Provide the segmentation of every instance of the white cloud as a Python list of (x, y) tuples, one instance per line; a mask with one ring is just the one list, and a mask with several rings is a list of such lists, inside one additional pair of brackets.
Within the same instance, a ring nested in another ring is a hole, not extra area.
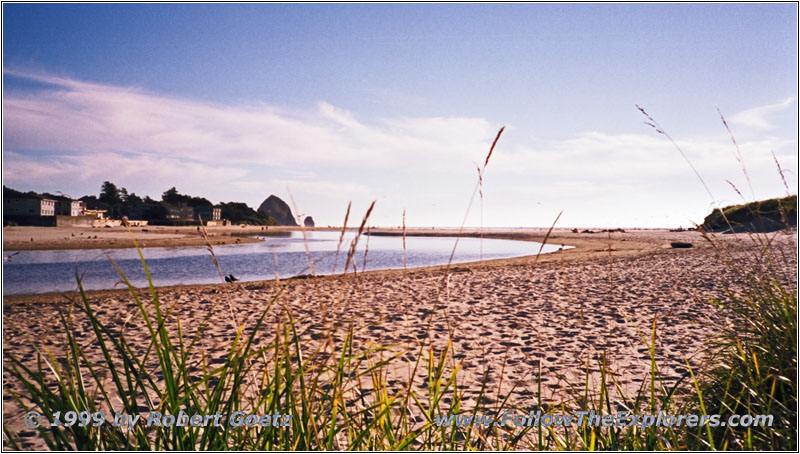
[(91, 154), (54, 154), (31, 156), (16, 152), (4, 152), (3, 180), (8, 184), (25, 186), (33, 182), (46, 185), (58, 184), (64, 186), (75, 180), (87, 183), (111, 180), (129, 186), (133, 192), (139, 192), (139, 187), (154, 186), (165, 187), (190, 181), (194, 187), (211, 187), (242, 178), (247, 174), (244, 170), (231, 167), (220, 166), (212, 167), (199, 162), (154, 155), (126, 155), (112, 152)]
[(757, 107), (745, 110), (735, 114), (730, 119), (731, 123), (739, 126), (757, 131), (767, 131), (775, 129), (775, 125), (772, 124), (771, 119), (773, 115), (785, 110), (794, 104), (796, 99), (792, 96), (777, 103)]
[(485, 120), (464, 118), (424, 118), (380, 120), (374, 126), (359, 122), (352, 114), (327, 103), (320, 103), (317, 110), (296, 115), (265, 105), (226, 106), (153, 95), (136, 89), (80, 82), (51, 76), (11, 72), (16, 76), (49, 84), (51, 88), (32, 93), (7, 91), (4, 100), (4, 129), (6, 150), (55, 150), (82, 153), (123, 153), (150, 154), (217, 163), (221, 160), (232, 163), (267, 163), (271, 165), (292, 166), (308, 164), (324, 164), (330, 166), (367, 168), (394, 166), (410, 158), (446, 158), (460, 152), (475, 153), (483, 148), (493, 128)]
[[(535, 149), (522, 145), (510, 152), (500, 153), (493, 157), (493, 171), (538, 176), (567, 178), (575, 181), (646, 180), (684, 176), (691, 171), (685, 160), (671, 143), (665, 138), (656, 134), (609, 134), (598, 132), (582, 133), (573, 138), (542, 145)], [(719, 137), (710, 139), (680, 140), (676, 142), (702, 176), (730, 175), (739, 172), (739, 166), (734, 156), (734, 149), (729, 141)], [(768, 137), (739, 143), (747, 165), (763, 165), (772, 161), (770, 150), (790, 150), (794, 143), (789, 140)]]
[[(410, 117), (378, 118), (368, 122), (339, 107), (323, 102), (308, 111), (291, 111), (259, 103), (224, 105), (157, 95), (135, 88), (96, 84), (45, 75), (6, 71), (7, 75), (39, 82), (47, 88), (31, 91), (6, 88), (3, 101), (4, 181), (14, 186), (71, 193), (110, 180), (137, 193), (157, 196), (169, 186), (216, 201), (239, 200), (256, 207), (269, 194), (285, 195), (288, 184), (300, 207), (322, 224), (339, 222), (348, 201), (363, 205), (376, 198), (375, 224), (396, 225), (404, 207), (419, 225), (457, 225), (476, 176), (472, 162), (482, 162), (500, 125), (483, 118), (441, 117)], [(634, 216), (624, 202), (649, 191), (665, 199), (680, 193), (697, 193), (697, 183), (683, 158), (665, 138), (638, 124), (630, 126), (637, 133), (611, 134), (600, 131), (582, 132), (563, 140), (526, 143), (510, 124), (503, 134), (485, 176), (487, 199), (494, 205), (486, 209), (498, 215), (492, 225), (546, 225), (552, 212), (540, 217), (530, 210), (521, 219), (512, 215), (516, 206), (539, 202), (552, 208), (580, 199), (586, 203), (585, 212), (614, 213), (610, 221), (630, 225), (638, 219), (664, 219), (662, 213), (644, 211), (658, 205), (642, 201)], [(730, 192), (725, 179), (731, 179), (742, 189), (741, 172), (729, 139), (721, 128), (704, 137), (679, 138), (677, 143), (719, 197)], [(778, 182), (771, 151), (789, 171), (796, 172), (796, 140), (752, 133), (740, 142), (741, 152), (755, 186)], [(780, 103), (748, 110), (731, 117), (731, 122), (767, 130), (769, 116), (794, 103), (794, 97)], [(706, 212), (708, 202), (704, 196), (689, 212)]]

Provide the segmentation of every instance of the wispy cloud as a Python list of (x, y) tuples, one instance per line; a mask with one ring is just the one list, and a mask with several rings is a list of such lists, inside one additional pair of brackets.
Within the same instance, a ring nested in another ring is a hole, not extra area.
[[(97, 84), (44, 74), (5, 70), (4, 76), (37, 83), (38, 89), (17, 89), (7, 83), (3, 100), (4, 180), (13, 186), (75, 192), (77, 188), (97, 188), (106, 178), (137, 192), (157, 195), (170, 186), (217, 201), (241, 200), (256, 206), (270, 193), (284, 193), (288, 185), (301, 207), (322, 223), (339, 222), (345, 202), (381, 199), (374, 222), (395, 225), (404, 207), (408, 209), (410, 219), (425, 219), (420, 223), (454, 225), (463, 217), (462, 193), (471, 189), (475, 176), (472, 161), (481, 161), (500, 124), (484, 118), (452, 117), (394, 117), (365, 120), (343, 108), (324, 102), (307, 111), (288, 110), (258, 102), (226, 105), (150, 93), (140, 88)], [(487, 212), (493, 213), (495, 225), (544, 225), (552, 220), (529, 210), (518, 218), (516, 208), (533, 201), (578, 210), (594, 216), (607, 215), (628, 225), (650, 219), (663, 219), (663, 209), (643, 198), (644, 192), (666, 192), (671, 196), (693, 192), (690, 172), (670, 143), (644, 126), (631, 133), (581, 132), (565, 139), (526, 143), (510, 124), (486, 173)], [(735, 178), (740, 169), (721, 124), (720, 129), (701, 137), (678, 138), (678, 142), (700, 172), (713, 185)], [(772, 151), (790, 171), (796, 158), (796, 140), (752, 133), (739, 142), (750, 174), (755, 180), (776, 181)], [(794, 97), (779, 103), (747, 110), (730, 117), (731, 122), (751, 130), (770, 130), (769, 117), (795, 103)], [(694, 215), (707, 211), (705, 199), (690, 210)], [(625, 200), (638, 200), (635, 219)]]
[[(589, 181), (633, 180), (648, 181), (661, 178), (673, 178), (686, 175), (688, 168), (684, 160), (679, 157), (673, 145), (662, 137), (646, 129), (640, 134), (609, 134), (595, 131), (579, 134), (573, 138), (541, 144), (534, 148), (523, 144), (509, 152), (498, 155), (493, 163), (494, 169), (501, 172), (521, 174), (539, 177), (556, 177), (579, 181), (583, 178)], [(730, 142), (716, 137), (687, 140), (677, 140), (678, 144), (697, 168), (702, 170), (701, 174), (712, 177), (718, 175), (730, 175), (739, 171)], [(786, 151), (793, 141), (768, 137), (741, 142), (742, 153), (749, 157), (748, 164), (767, 164), (772, 160), (770, 150)]]
[[(38, 83), (38, 90), (6, 90), (4, 97), (4, 178), (9, 184), (34, 185), (67, 185), (76, 180), (97, 185), (106, 178), (140, 188), (179, 183), (182, 191), (193, 190), (231, 200), (243, 197), (235, 190), (282, 191), (288, 183), (299, 195), (337, 197), (363, 196), (369, 190), (367, 185), (354, 181), (350, 175), (410, 168), (445, 169), (456, 159), (468, 163), (482, 155), (496, 125), (484, 119), (451, 117), (383, 118), (366, 124), (349, 112), (325, 102), (310, 111), (289, 111), (260, 103), (225, 105), (153, 94), (138, 88), (89, 83), (51, 75), (7, 70), (4, 75)], [(339, 180), (330, 176), (332, 169), (338, 169)], [(251, 196), (249, 201), (254, 204), (259, 196)]]
[(51, 87), (33, 93), (8, 91), (4, 100), (5, 141), (8, 150), (58, 150), (82, 153), (124, 153), (149, 154), (204, 161), (240, 163), (257, 161), (278, 165), (326, 164), (332, 166), (382, 167), (395, 165), (410, 156), (433, 158), (458, 152), (480, 152), (494, 127), (486, 120), (474, 118), (426, 118), (380, 119), (374, 124), (368, 125), (358, 120), (350, 113), (324, 102), (311, 112), (291, 112), (260, 104), (229, 106), (155, 95), (133, 88), (87, 83), (45, 75), (6, 71), (11, 75), (47, 84)]
[(796, 100), (793, 96), (776, 103), (757, 107), (745, 110), (735, 114), (731, 118), (731, 123), (757, 131), (768, 131), (775, 128), (771, 117), (776, 114), (786, 110), (794, 104)]

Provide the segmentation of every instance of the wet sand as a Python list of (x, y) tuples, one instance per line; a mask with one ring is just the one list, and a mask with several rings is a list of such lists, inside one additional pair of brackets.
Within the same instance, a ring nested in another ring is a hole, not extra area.
[[(399, 390), (422, 342), (429, 341), (440, 350), (453, 338), (453, 359), (461, 364), (460, 387), (465, 390), (468, 406), (477, 395), (484, 372), (489, 370), (490, 386), (511, 393), (515, 405), (532, 409), (537, 403), (537, 376), (541, 373), (544, 402), (563, 401), (583, 388), (588, 370), (596, 376), (598, 361), (604, 353), (624, 392), (632, 395), (647, 377), (651, 359), (643, 335), (649, 339), (655, 319), (657, 360), (666, 385), (674, 383), (685, 373), (687, 360), (694, 368), (702, 363), (704, 342), (728, 322), (708, 300), (725, 297), (724, 286), (736, 290), (738, 282), (723, 258), (698, 232), (639, 231), (575, 234), (556, 230), (548, 242), (576, 247), (550, 254), (455, 265), (445, 273), (444, 267), (370, 272), (347, 277), (343, 302), (333, 307), (342, 284), (339, 275), (294, 280), (280, 298), (270, 319), (273, 326), (282, 309), (289, 308), (303, 337), (313, 346), (331, 325), (335, 339), (340, 339), (351, 325), (360, 344), (393, 344), (392, 350), (405, 353), (389, 382)], [(159, 296), (165, 308), (174, 305), (184, 327), (198, 326), (213, 302), (230, 296), (230, 303), (219, 304), (200, 348), (211, 358), (222, 358), (235, 332), (237, 322), (250, 326), (284, 283), (266, 281), (229, 284), (159, 288)], [(63, 337), (57, 314), (67, 310), (71, 295), (4, 296), (4, 350), (32, 364), (36, 352), (28, 339), (62, 354)], [(89, 295), (100, 318), (118, 326), (136, 312), (133, 300), (126, 291), (91, 291)], [(3, 400), (5, 423), (26, 433), (21, 423), (23, 411), (6, 390), (21, 390), (6, 373)], [(149, 341), (141, 322), (128, 320), (127, 339), (143, 351)], [(541, 240), (545, 232), (508, 229), (484, 236)], [(75, 317), (75, 331), (82, 344), (91, 344), (87, 321)], [(795, 234), (775, 234), (776, 241), (793, 250)], [(734, 248), (747, 249), (735, 236), (721, 236), (719, 240)], [(686, 241), (695, 246), (688, 249), (671, 249), (670, 241)], [(89, 350), (92, 359), (102, 364), (101, 352)], [(177, 326), (173, 316), (167, 325), (173, 333)], [(431, 318), (438, 293), (440, 304)]]
[[(124, 227), (102, 228), (80, 227), (3, 227), (3, 247), (4, 251), (67, 249), (90, 249), (127, 248), (134, 247), (132, 233), (141, 247), (203, 246), (207, 244), (196, 226), (183, 226), (179, 227), (161, 226), (131, 227), (130, 231)], [(213, 245), (233, 244), (259, 241), (257, 239), (245, 236), (266, 233), (268, 229), (259, 226), (229, 227), (207, 227), (208, 238)]]

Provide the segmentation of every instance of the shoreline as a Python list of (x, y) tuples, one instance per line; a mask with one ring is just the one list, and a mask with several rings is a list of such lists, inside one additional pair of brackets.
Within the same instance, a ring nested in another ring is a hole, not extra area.
[[(695, 247), (702, 248), (705, 241), (698, 232), (672, 232), (666, 230), (657, 230), (586, 234), (561, 231), (553, 231), (547, 240), (547, 244), (561, 244), (572, 248), (538, 255), (534, 253), (522, 256), (450, 264), (450, 270), (462, 269), (530, 266), (555, 262), (565, 264), (600, 259), (630, 257), (675, 251), (680, 252), (669, 247), (669, 241), (692, 241)], [(499, 229), (482, 233), (474, 229), (463, 231), (461, 237), (512, 240), (530, 242), (542, 242), (548, 229), (532, 229), (524, 231), (517, 229)], [(77, 291), (56, 293), (52, 292), (3, 296), (3, 305), (58, 303), (80, 296)], [(227, 288), (242, 288), (272, 285), (276, 282), (274, 278), (264, 280), (224, 283), (191, 284), (155, 287), (158, 291), (173, 292)], [(402, 269), (384, 269), (358, 272), (359, 276), (389, 276), (436, 272), (449, 267), (445, 264)], [(129, 290), (124, 287), (116, 289), (86, 290), (88, 297), (98, 298), (129, 296)], [(408, 229), (405, 236), (455, 237), (452, 230)], [(336, 280), (341, 278), (342, 274), (304, 276), (293, 280)], [(373, 229), (372, 234), (398, 236), (402, 235), (402, 229)], [(299, 231), (301, 228), (274, 228), (273, 232)], [(203, 241), (201, 244), (172, 244), (168, 247), (196, 246), (207, 245)], [(341, 231), (341, 229), (319, 228), (315, 231)], [(255, 238), (248, 238), (249, 242), (263, 241)], [(148, 287), (141, 287), (139, 291), (148, 291)], [(281, 283), (293, 278), (282, 278)], [(109, 248), (129, 247), (117, 245)]]
[[(586, 383), (599, 384), (598, 363), (604, 361), (617, 384), (610, 397), (616, 402), (624, 395), (631, 396), (646, 382), (651, 364), (650, 347), (643, 343), (642, 332), (654, 335), (653, 351), (664, 387), (686, 382), (687, 364), (697, 371), (707, 364), (706, 343), (731, 321), (716, 306), (705, 302), (723, 300), (743, 282), (699, 232), (635, 231), (587, 235), (561, 231), (553, 233), (547, 243), (568, 244), (577, 248), (546, 254), (454, 264), (444, 273), (446, 265), (409, 269), (379, 270), (347, 275), (330, 275), (276, 282), (272, 279), (263, 281), (157, 287), (158, 299), (168, 315), (164, 322), (171, 335), (200, 339), (191, 354), (211, 364), (222, 364), (239, 331), (251, 329), (257, 320), (264, 319), (258, 342), (267, 346), (289, 313), (306, 353), (324, 347), (329, 357), (337, 357), (342, 340), (352, 332), (355, 352), (385, 345), (387, 354), (398, 356), (385, 375), (389, 393), (397, 393), (410, 384), (416, 390), (426, 390), (427, 377), (418, 374), (409, 383), (409, 368), (419, 357), (421, 345), (430, 345), (430, 352), (448, 352), (457, 364), (464, 409), (476, 404), (484, 378), (490, 383), (489, 405), (504, 394), (511, 394), (512, 404), (526, 409), (563, 402), (573, 405)], [(67, 315), (73, 337), (85, 347), (87, 362), (104, 365), (104, 354), (94, 343), (94, 329), (78, 306), (83, 305), (79, 295), (72, 293), (4, 296), (4, 350), (35, 370), (38, 352), (58, 347), (53, 354), (61, 356), (64, 332), (61, 317)], [(109, 330), (124, 330), (126, 341), (136, 355), (145, 355), (152, 338), (128, 289), (87, 291), (93, 313)], [(9, 396), (26, 391), (4, 371), (4, 420), (15, 433), (28, 434), (22, 422), (26, 410)], [(761, 246), (726, 235), (718, 240), (740, 252), (759, 250)], [(796, 250), (795, 236), (776, 236), (774, 247)], [(521, 235), (535, 241), (547, 232), (515, 232), (511, 229), (495, 235)], [(145, 308), (153, 309), (148, 289), (137, 289)], [(689, 241), (693, 248), (673, 249), (669, 241)], [(23, 439), (36, 444), (34, 435), (21, 435)], [(788, 265), (796, 276), (796, 260)], [(159, 367), (153, 360), (147, 367)]]
[[(162, 226), (97, 228), (81, 227), (51, 227), (12, 226), (3, 228), (3, 251), (91, 249), (104, 249), (133, 248), (132, 233), (140, 247), (164, 247), (207, 246), (197, 226)], [(289, 232), (312, 232), (326, 231), (341, 232), (341, 227), (317, 227), (311, 228), (279, 226), (214, 226), (205, 228), (210, 241), (213, 246), (257, 242), (262, 240), (251, 237), (255, 235), (278, 235)], [(548, 228), (485, 228), (482, 233), (478, 228), (465, 228), (460, 236), (535, 241), (535, 237), (544, 238)], [(408, 228), (405, 236), (456, 237), (460, 228)], [(377, 228), (370, 229), (371, 234), (378, 236), (403, 236), (403, 229), (394, 227)], [(580, 233), (574, 234), (576, 238), (587, 238), (604, 236), (607, 232), (600, 229), (591, 233)], [(627, 229), (631, 233), (666, 232), (669, 229)], [(572, 233), (567, 228), (554, 229), (551, 237), (561, 236)], [(348, 227), (346, 231), (355, 231), (358, 227)]]
[[(202, 237), (197, 226), (158, 226), (132, 227), (128, 229), (123, 227), (103, 228), (75, 227), (17, 227), (3, 227), (3, 251), (90, 249), (102, 249), (133, 248), (132, 233), (140, 247), (165, 247), (206, 246), (206, 241)], [(266, 229), (251, 227), (243, 229), (226, 226), (226, 227), (206, 227), (211, 245), (239, 244), (261, 241), (247, 236), (282, 231), (276, 228)]]

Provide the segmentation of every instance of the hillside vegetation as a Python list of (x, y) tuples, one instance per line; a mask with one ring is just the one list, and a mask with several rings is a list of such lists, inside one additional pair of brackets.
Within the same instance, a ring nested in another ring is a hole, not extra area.
[(705, 231), (722, 232), (770, 232), (797, 225), (797, 194), (786, 197), (753, 202), (746, 204), (729, 206), (715, 210), (705, 218), (702, 227)]
[[(84, 202), (86, 208), (92, 210), (106, 210), (106, 216), (112, 219), (120, 219), (125, 216), (130, 219), (147, 220), (152, 225), (171, 224), (170, 209), (184, 207), (189, 209), (183, 211), (181, 215), (191, 214), (192, 222), (197, 222), (197, 213), (200, 209), (206, 219), (210, 216), (210, 210), (214, 207), (221, 208), (221, 218), (236, 224), (265, 225), (297, 225), (287, 204), (277, 196), (271, 195), (257, 211), (242, 202), (223, 202), (215, 205), (206, 198), (180, 193), (174, 186), (163, 193), (160, 200), (153, 199), (148, 196), (141, 197), (123, 187), (119, 187), (112, 182), (106, 181), (102, 185), (100, 195), (85, 195), (78, 200)], [(18, 199), (38, 199), (45, 198), (57, 200), (72, 200), (71, 197), (45, 192), (41, 194), (31, 191), (23, 192), (3, 186), (3, 200)], [(188, 218), (178, 221), (185, 222)]]

